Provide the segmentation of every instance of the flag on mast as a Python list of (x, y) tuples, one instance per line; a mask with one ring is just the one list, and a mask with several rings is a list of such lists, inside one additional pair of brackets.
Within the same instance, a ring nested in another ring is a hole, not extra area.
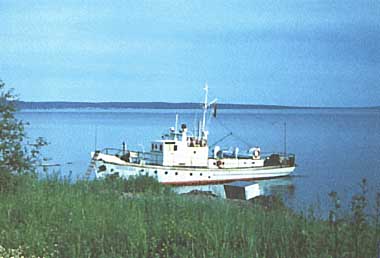
[(217, 103), (214, 103), (213, 106), (213, 117), (216, 118), (217, 114)]

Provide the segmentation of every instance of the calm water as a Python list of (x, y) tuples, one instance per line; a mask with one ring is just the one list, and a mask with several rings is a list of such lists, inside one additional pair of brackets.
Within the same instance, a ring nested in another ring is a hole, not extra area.
[[(232, 131), (234, 135), (229, 137), (218, 145), (235, 146), (247, 150), (247, 143), (251, 146), (259, 145), (263, 152), (282, 152), (284, 148), (284, 121), (287, 125), (287, 151), (296, 154), (297, 167), (293, 176), (281, 179), (260, 181), (260, 186), (265, 193), (281, 194), (287, 201), (289, 205), (298, 209), (304, 209), (310, 204), (320, 206), (322, 210), (328, 207), (328, 193), (333, 190), (338, 192), (343, 201), (348, 204), (352, 195), (359, 190), (358, 186), (362, 178), (368, 178), (369, 189), (372, 194), (380, 190), (380, 112), (376, 110), (220, 110), (217, 119), (211, 118), (209, 122), (210, 143), (215, 142)], [(72, 177), (76, 178), (84, 174), (89, 163), (90, 153), (96, 148), (113, 147), (120, 148), (124, 140), (131, 149), (149, 150), (150, 140), (159, 138), (170, 126), (174, 126), (176, 112), (180, 114), (179, 123), (185, 123), (192, 129), (200, 114), (193, 110), (81, 110), (22, 111), (17, 115), (22, 119), (31, 123), (27, 130), (30, 137), (44, 136), (51, 144), (45, 149), (45, 155), (53, 160), (48, 162), (62, 164), (54, 169), (65, 175), (72, 173)], [(222, 187), (217, 185), (201, 187), (202, 189), (211, 190), (223, 196)], [(184, 187), (177, 190), (182, 192), (193, 188)]]

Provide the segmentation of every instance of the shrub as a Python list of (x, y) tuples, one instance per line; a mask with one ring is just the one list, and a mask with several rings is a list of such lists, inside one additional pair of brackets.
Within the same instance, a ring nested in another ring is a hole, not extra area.
[(39, 138), (33, 143), (26, 142), (27, 138), (25, 131), (25, 127), (26, 123), (16, 118), (15, 114), (17, 110), (16, 104), (17, 102), (17, 96), (13, 94), (13, 90), (5, 90), (5, 84), (0, 80), (0, 190), (1, 192), (10, 190), (15, 184), (17, 180), (14, 176), (26, 173), (35, 172), (37, 167), (40, 163), (41, 158), (40, 153), (40, 148), (47, 144), (43, 138)]
[(169, 187), (159, 183), (155, 178), (145, 175), (146, 176), (142, 175), (144, 176), (129, 177), (128, 180), (125, 180), (124, 188), (125, 192), (140, 193), (144, 193), (142, 192), (149, 193), (159, 194), (162, 193), (169, 193)]

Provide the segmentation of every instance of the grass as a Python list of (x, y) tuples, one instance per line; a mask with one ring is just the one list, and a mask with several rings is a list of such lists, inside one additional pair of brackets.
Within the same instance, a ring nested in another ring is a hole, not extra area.
[(357, 203), (353, 207), (352, 212), (343, 216), (337, 217), (333, 209), (329, 220), (325, 221), (309, 216), (298, 215), (281, 205), (276, 205), (268, 209), (259, 203), (230, 201), (226, 200), (176, 195), (168, 188), (148, 177), (135, 178), (128, 181), (113, 179), (98, 181), (80, 181), (73, 184), (53, 177), (42, 180), (37, 180), (24, 175), (17, 186), (17, 191), (0, 193), (0, 257), (135, 257), (376, 257), (378, 252), (379, 230), (379, 214), (372, 220), (365, 216), (362, 199), (356, 196)]

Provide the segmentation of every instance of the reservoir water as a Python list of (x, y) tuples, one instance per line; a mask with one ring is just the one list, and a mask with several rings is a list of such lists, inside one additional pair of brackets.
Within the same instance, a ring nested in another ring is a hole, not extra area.
[[(335, 190), (348, 207), (351, 196), (360, 190), (359, 184), (363, 178), (367, 179), (371, 201), (376, 192), (380, 192), (380, 111), (375, 109), (331, 109), (263, 110), (254, 110), (219, 110), (218, 117), (209, 119), (208, 127), (210, 132), (209, 144), (216, 142), (231, 132), (234, 134), (217, 145), (228, 147), (237, 147), (241, 150), (257, 145), (265, 152), (283, 152), (285, 148), (285, 121), (286, 123), (286, 152), (295, 153), (298, 166), (292, 176), (279, 179), (260, 181), (260, 187), (265, 194), (279, 194), (287, 201), (288, 205), (302, 211), (311, 204), (325, 211), (329, 206), (328, 193)], [(52, 159), (48, 163), (61, 165), (49, 168), (63, 175), (70, 175), (73, 179), (83, 176), (89, 163), (91, 150), (109, 147), (121, 148), (123, 140), (130, 149), (150, 150), (150, 140), (159, 139), (175, 122), (175, 114), (179, 113), (179, 123), (185, 123), (192, 129), (200, 115), (196, 110), (98, 109), (79, 109), (77, 110), (23, 110), (18, 113), (19, 118), (30, 123), (26, 131), (31, 139), (42, 135), (50, 144), (43, 151), (45, 156)], [(177, 191), (182, 192), (198, 188), (211, 191), (223, 196), (221, 184), (199, 187), (179, 187)]]

